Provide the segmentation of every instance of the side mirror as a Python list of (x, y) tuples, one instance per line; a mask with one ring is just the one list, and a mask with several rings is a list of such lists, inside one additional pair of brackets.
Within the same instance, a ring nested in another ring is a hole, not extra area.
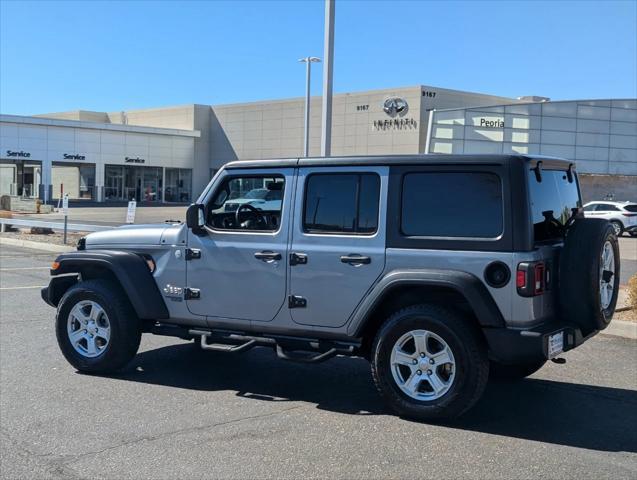
[(188, 208), (186, 214), (186, 221), (187, 227), (193, 230), (193, 232), (201, 232), (205, 223), (204, 206), (201, 204), (191, 204)]

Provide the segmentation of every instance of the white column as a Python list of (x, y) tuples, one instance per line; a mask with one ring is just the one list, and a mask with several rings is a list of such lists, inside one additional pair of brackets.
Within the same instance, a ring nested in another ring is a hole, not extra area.
[(96, 199), (99, 202), (104, 202), (104, 196), (105, 174), (105, 169), (103, 163), (100, 162), (95, 164), (95, 179)]
[(43, 160), (41, 166), (41, 183), (43, 187), (44, 194), (43, 199), (45, 203), (49, 202), (51, 199), (49, 194), (51, 189), (52, 179), (52, 161), (48, 159)]

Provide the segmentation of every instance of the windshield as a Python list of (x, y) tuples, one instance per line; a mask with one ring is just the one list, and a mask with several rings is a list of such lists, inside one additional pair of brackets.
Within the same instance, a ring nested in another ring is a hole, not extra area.
[(537, 180), (533, 170), (528, 174), (532, 219), (534, 226), (534, 242), (543, 242), (553, 240), (561, 240), (562, 234), (560, 226), (564, 226), (572, 214), (572, 209), (581, 207), (581, 202), (577, 180), (577, 176), (574, 174), (572, 183), (568, 182), (567, 172), (558, 170), (543, 170), (541, 174), (541, 182)]

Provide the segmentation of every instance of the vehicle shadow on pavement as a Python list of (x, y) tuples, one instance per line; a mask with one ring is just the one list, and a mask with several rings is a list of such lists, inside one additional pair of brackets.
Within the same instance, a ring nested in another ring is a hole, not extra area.
[[(143, 352), (139, 354), (129, 368), (113, 377), (124, 380), (201, 391), (236, 391), (236, 395), (260, 401), (279, 402), (308, 402), (323, 410), (358, 415), (386, 415), (391, 414), (384, 406), (372, 382), (369, 365), (365, 360), (338, 357), (324, 363), (313, 365), (298, 364), (277, 359), (270, 349), (258, 348), (241, 355), (199, 351), (191, 344), (180, 344)], [(530, 378), (514, 383), (489, 383), (483, 397), (473, 409), (459, 419), (444, 423), (446, 427), (595, 450), (637, 452), (637, 391), (599, 386), (573, 384), (549, 380)]]

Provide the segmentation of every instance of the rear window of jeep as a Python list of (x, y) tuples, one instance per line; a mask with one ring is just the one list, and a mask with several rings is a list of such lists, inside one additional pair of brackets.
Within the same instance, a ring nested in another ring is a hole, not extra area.
[(554, 221), (562, 225), (572, 216), (572, 209), (582, 207), (576, 177), (569, 183), (566, 171), (556, 170), (541, 170), (541, 181), (538, 181), (534, 173), (529, 172), (529, 193), (535, 242), (545, 242), (553, 240), (562, 240), (562, 235), (556, 227)]
[(426, 173), (407, 173), (403, 179), (401, 229), (404, 235), (413, 236), (434, 237), (495, 238), (503, 233), (503, 214), (502, 185), (498, 175), (485, 172), (428, 172)]

